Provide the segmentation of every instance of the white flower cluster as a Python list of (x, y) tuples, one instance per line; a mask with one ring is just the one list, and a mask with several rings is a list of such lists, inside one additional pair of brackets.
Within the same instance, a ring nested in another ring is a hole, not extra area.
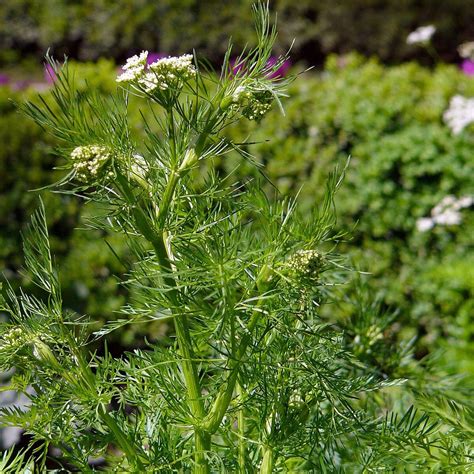
[(144, 51), (138, 56), (134, 56), (128, 59), (126, 64), (123, 68), (125, 72), (117, 77), (117, 82), (123, 82), (134, 83), (144, 88), (146, 92), (150, 93), (158, 89), (165, 90), (169, 88), (176, 89), (180, 88), (183, 84), (196, 75), (196, 69), (192, 63), (193, 55), (188, 54), (177, 57), (170, 57), (159, 59), (151, 64), (147, 68), (147, 62), (148, 52)]
[(421, 44), (419, 43), (425, 44), (429, 42), (436, 31), (436, 27), (432, 25), (423, 26), (419, 27), (408, 35), (406, 40), (407, 44)]
[(314, 250), (298, 250), (287, 262), (288, 267), (298, 276), (308, 279), (314, 279), (319, 276), (322, 266), (323, 258), (321, 254)]
[(159, 88), (163, 90), (169, 87), (178, 88), (196, 75), (196, 70), (192, 63), (193, 55), (188, 54), (177, 57), (170, 57), (160, 59), (150, 65), (148, 70), (152, 71), (147, 73), (144, 82), (149, 92)]
[(474, 41), (470, 41), (459, 45), (458, 50), (459, 54), (462, 58), (469, 59), (474, 62)]
[(445, 122), (454, 134), (459, 134), (465, 127), (474, 122), (474, 99), (469, 99), (457, 94), (451, 99), (449, 107), (443, 114), (443, 118)]
[(147, 62), (148, 52), (143, 50), (140, 55), (136, 55), (130, 58), (128, 58), (126, 64), (122, 68), (125, 72), (117, 77), (117, 82), (133, 82), (139, 80), (142, 76), (145, 70)]
[(448, 226), (461, 224), (462, 217), (460, 210), (470, 207), (474, 204), (474, 198), (471, 196), (465, 196), (458, 199), (452, 195), (447, 195), (431, 211), (431, 217), (425, 217), (417, 220), (416, 225), (418, 231), (423, 232), (430, 230), (436, 225), (443, 225)]
[(102, 173), (112, 157), (112, 151), (108, 147), (96, 145), (78, 146), (71, 153), (71, 157), (73, 168), (76, 172), (75, 176), (79, 181), (86, 182), (96, 179)]
[(273, 96), (271, 92), (267, 90), (250, 90), (242, 86), (239, 86), (234, 93), (232, 97), (232, 101), (235, 107), (242, 108), (242, 113), (248, 120), (260, 120), (268, 111), (271, 107), (273, 100)]

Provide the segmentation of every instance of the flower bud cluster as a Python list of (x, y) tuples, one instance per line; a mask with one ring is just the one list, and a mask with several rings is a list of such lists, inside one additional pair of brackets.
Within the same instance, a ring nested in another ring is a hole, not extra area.
[(177, 89), (196, 75), (196, 69), (192, 63), (193, 55), (188, 54), (177, 57), (173, 57), (161, 58), (147, 66), (148, 51), (144, 51), (138, 56), (134, 56), (128, 59), (126, 64), (123, 68), (124, 72), (117, 78), (117, 82), (133, 83), (143, 88), (146, 92), (150, 93), (156, 90)]
[(288, 260), (287, 264), (292, 273), (297, 277), (303, 280), (308, 280), (315, 281), (320, 275), (323, 263), (323, 256), (314, 250), (299, 250)]
[(368, 354), (372, 353), (374, 345), (379, 341), (383, 340), (384, 336), (383, 332), (379, 326), (375, 325), (370, 325), (364, 334), (358, 334), (355, 336), (353, 341), (354, 345), (354, 349), (357, 354), (360, 354), (365, 351)]
[(232, 101), (235, 108), (241, 108), (242, 115), (243, 115), (250, 120), (260, 120), (269, 110), (273, 101), (273, 96), (271, 92), (267, 90), (255, 90), (257, 91), (250, 90), (240, 85), (236, 90), (232, 97)]
[(436, 225), (443, 225), (447, 226), (458, 225), (462, 222), (462, 216), (460, 212), (462, 209), (470, 207), (474, 204), (474, 198), (471, 196), (465, 196), (458, 199), (455, 196), (449, 195), (443, 198), (431, 211), (431, 217), (424, 217), (417, 220), (416, 225), (418, 231), (423, 232), (431, 229)]
[(15, 327), (10, 329), (7, 333), (3, 335), (2, 339), (4, 344), (12, 349), (16, 349), (22, 347), (27, 341), (27, 336), (23, 330), (19, 327)]
[(104, 172), (113, 155), (111, 149), (105, 146), (93, 145), (76, 147), (71, 153), (72, 166), (76, 173), (76, 177), (79, 181), (88, 182), (95, 180)]
[(474, 99), (469, 99), (457, 94), (451, 100), (448, 109), (444, 112), (443, 117), (444, 121), (454, 134), (459, 134), (465, 127), (474, 122)]

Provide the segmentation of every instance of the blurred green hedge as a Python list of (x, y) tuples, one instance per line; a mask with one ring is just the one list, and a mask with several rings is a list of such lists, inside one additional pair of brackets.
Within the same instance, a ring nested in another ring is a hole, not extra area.
[[(305, 74), (291, 86), (283, 118), (276, 110), (257, 125), (249, 121), (230, 130), (234, 139), (257, 141), (249, 149), (266, 167), (269, 176), (284, 194), (295, 195), (299, 190), (303, 208), (307, 208), (321, 197), (327, 175), (337, 162), (343, 164), (348, 155), (352, 156), (346, 179), (337, 197), (340, 229), (353, 229), (352, 240), (342, 244), (359, 269), (373, 274), (365, 278), (373, 291), (380, 293), (385, 306), (400, 309), (396, 331), (418, 338), (417, 350), (420, 356), (441, 345), (449, 350), (448, 358), (474, 373), (474, 324), (471, 317), (474, 307), (474, 256), (472, 249), (474, 218), (473, 208), (462, 210), (463, 220), (459, 226), (438, 226), (427, 232), (417, 231), (416, 220), (427, 215), (449, 193), (459, 197), (473, 194), (474, 160), (474, 127), (454, 136), (443, 123), (442, 115), (454, 93), (474, 97), (474, 79), (462, 75), (454, 66), (439, 65), (434, 71), (411, 63), (388, 68), (373, 60), (367, 61), (356, 55), (329, 58), (324, 72)], [(99, 319), (109, 319), (128, 295), (116, 284), (125, 270), (106, 247), (105, 238), (126, 260), (128, 251), (115, 236), (72, 230), (80, 225), (81, 205), (75, 197), (47, 193), (45, 197), (55, 250), (62, 271), (67, 305), (80, 313), (86, 312)], [(4, 145), (0, 150), (0, 165), (6, 176), (1, 185), (0, 263), (16, 275), (21, 259), (19, 232), (37, 203), (36, 195), (26, 191), (52, 182), (51, 169), (56, 160), (50, 153), (52, 143), (43, 132), (18, 113), (6, 98), (10, 96), (19, 101), (32, 95), (32, 91), (14, 93), (4, 87), (0, 92), (0, 129)], [(80, 88), (93, 87), (106, 92), (114, 90), (116, 69), (113, 63), (103, 60), (97, 64), (73, 64)], [(132, 127), (138, 132), (143, 126), (137, 102), (131, 102)], [(238, 157), (228, 156), (220, 165), (222, 170), (233, 170)], [(124, 331), (120, 336), (123, 344), (137, 343), (137, 335)], [(238, 173), (243, 176), (253, 173), (251, 167), (241, 163)], [(159, 327), (142, 329), (158, 334)], [(342, 290), (350, 295), (350, 286)]]
[[(354, 228), (352, 240), (344, 245), (359, 268), (372, 274), (367, 280), (374, 291), (380, 292), (386, 305), (400, 309), (401, 331), (417, 337), (420, 356), (442, 343), (449, 351), (456, 352), (468, 369), (474, 371), (474, 324), (472, 317), (474, 306), (474, 255), (472, 241), (474, 233), (474, 213), (472, 208), (462, 211), (463, 220), (459, 226), (438, 226), (426, 232), (417, 231), (416, 220), (427, 215), (447, 195), (474, 196), (474, 126), (455, 136), (443, 122), (442, 116), (454, 94), (474, 97), (474, 79), (461, 74), (454, 66), (440, 65), (433, 70), (411, 63), (386, 68), (375, 60), (366, 61), (356, 54), (344, 57), (330, 57), (322, 75), (299, 78), (286, 103), (284, 119), (272, 113), (258, 127), (248, 123), (246, 130), (235, 129), (236, 136), (249, 136), (258, 143), (252, 149), (257, 158), (266, 164), (269, 176), (282, 192), (294, 195), (299, 191), (303, 206), (308, 206), (320, 197), (327, 173), (336, 161), (343, 163), (349, 154), (352, 158), (345, 181), (337, 197), (336, 204), (342, 229)], [(273, 138), (264, 143), (265, 137)]]
[[(14, 63), (30, 54), (39, 59), (49, 47), (57, 57), (64, 55), (83, 60), (96, 60), (102, 56), (123, 60), (127, 56), (142, 49), (173, 53), (187, 52), (195, 48), (212, 61), (219, 60), (227, 46), (227, 38), (231, 36), (238, 51), (253, 35), (250, 6), (254, 0), (208, 0), (204, 2), (196, 0), (94, 0), (85, 0), (70, 2), (63, 0), (3, 0), (0, 4), (0, 63)], [(327, 52), (345, 53), (354, 50), (369, 55), (377, 55), (385, 61), (396, 62), (414, 57), (427, 58), (421, 48), (405, 45), (407, 33), (420, 25), (434, 23), (438, 29), (433, 42), (445, 60), (457, 60), (456, 47), (463, 41), (472, 40), (472, 26), (474, 22), (474, 0), (451, 0), (446, 2), (429, 0), (354, 0), (348, 1), (314, 0), (273, 0), (271, 4), (272, 11), (278, 12), (280, 49), (285, 49), (296, 39), (292, 55), (297, 59), (304, 59), (311, 64), (320, 63)]]

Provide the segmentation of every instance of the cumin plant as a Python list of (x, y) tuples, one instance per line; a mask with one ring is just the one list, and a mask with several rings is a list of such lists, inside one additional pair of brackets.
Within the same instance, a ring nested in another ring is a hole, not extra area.
[[(50, 251), (45, 211), (41, 205), (24, 237), (25, 263), (43, 294), (43, 298), (5, 288), (2, 309), (11, 316), (1, 329), (0, 369), (15, 369), (8, 388), (27, 393), (32, 403), (26, 412), (16, 408), (2, 409), (2, 423), (21, 426), (32, 436), (34, 458), (7, 452), (4, 457), (16, 473), (35, 460), (39, 470), (45, 469), (49, 446), (61, 449), (59, 462), (67, 469), (82, 472), (261, 472), (371, 472), (382, 469), (397, 470), (401, 462), (411, 469), (465, 468), (470, 462), (470, 413), (461, 399), (455, 404), (432, 403), (434, 393), (445, 401), (450, 385), (434, 387), (434, 379), (411, 359), (410, 344), (393, 348), (385, 333), (393, 319), (370, 300), (359, 299), (356, 320), (335, 323), (321, 311), (340, 297), (339, 286), (351, 275), (335, 247), (343, 236), (335, 233), (334, 197), (345, 170), (335, 170), (328, 179), (325, 197), (308, 216), (299, 213), (297, 202), (266, 195), (256, 181), (243, 182), (218, 172), (213, 163), (231, 153), (240, 153), (242, 160), (254, 162), (253, 157), (224, 135), (227, 127), (237, 120), (259, 120), (284, 97), (287, 81), (272, 74), (287, 58), (283, 55), (271, 67), (269, 61), (276, 34), (266, 6), (255, 7), (257, 43), (232, 62), (230, 45), (219, 77), (193, 55), (161, 59), (147, 66), (147, 52), (129, 59), (118, 79), (120, 86), (114, 98), (76, 91), (68, 67), (48, 58), (58, 77), (53, 93), (55, 103), (25, 104), (23, 110), (62, 142), (65, 176), (56, 188), (100, 204), (103, 211), (89, 225), (122, 234), (137, 258), (124, 284), (133, 288), (134, 299), (122, 309), (120, 317), (92, 334), (86, 317), (64, 311), (59, 277)], [(148, 344), (148, 348), (113, 357), (107, 350), (107, 334), (127, 324), (140, 324), (160, 320), (173, 326), (170, 338)], [(128, 128), (127, 109), (130, 97), (143, 102), (145, 133), (138, 141)], [(90, 343), (102, 342), (102, 355), (89, 351)], [(92, 459), (103, 458), (103, 467), (93, 467)], [(421, 412), (411, 404), (415, 401), (424, 408)]]

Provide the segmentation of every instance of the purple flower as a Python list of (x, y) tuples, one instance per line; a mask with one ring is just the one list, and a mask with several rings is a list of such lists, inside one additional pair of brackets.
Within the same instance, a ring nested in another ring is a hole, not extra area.
[[(291, 62), (287, 59), (288, 60), (284, 60), (276, 70), (268, 71), (267, 78), (271, 79), (284, 77), (288, 71), (291, 66)], [(245, 62), (238, 62), (237, 63), (238, 59), (233, 59), (230, 62), (231, 71), (235, 76), (245, 68)], [(273, 56), (271, 56), (267, 62), (266, 67), (268, 69), (272, 69), (276, 65), (280, 58)]]
[(0, 74), (0, 86), (9, 84), (10, 80), (9, 76), (5, 74)]
[(32, 81), (27, 79), (23, 79), (21, 80), (15, 81), (11, 86), (13, 90), (24, 90), (28, 88), (32, 83)]
[[(279, 78), (284, 77), (287, 73), (291, 65), (290, 59), (289, 61), (288, 59), (283, 61), (277, 69), (269, 73), (267, 77), (271, 79), (274, 78)], [(275, 65), (278, 61), (277, 57), (271, 56), (273, 57), (270, 57), (267, 63), (267, 67), (271, 67)]]
[(237, 62), (238, 60), (239, 59), (235, 58), (229, 61), (231, 62), (229, 63), (232, 73), (232, 74), (237, 75), (244, 67), (244, 63), (242, 62)]
[(461, 68), (465, 75), (472, 76), (474, 76), (474, 62), (468, 59), (467, 59), (463, 61), (461, 65)]
[(51, 84), (53, 84), (57, 79), (56, 73), (51, 65), (47, 63), (44, 67), (44, 76), (46, 83)]
[(149, 65), (160, 59), (167, 57), (167, 55), (163, 53), (148, 53), (147, 60), (147, 65)]

